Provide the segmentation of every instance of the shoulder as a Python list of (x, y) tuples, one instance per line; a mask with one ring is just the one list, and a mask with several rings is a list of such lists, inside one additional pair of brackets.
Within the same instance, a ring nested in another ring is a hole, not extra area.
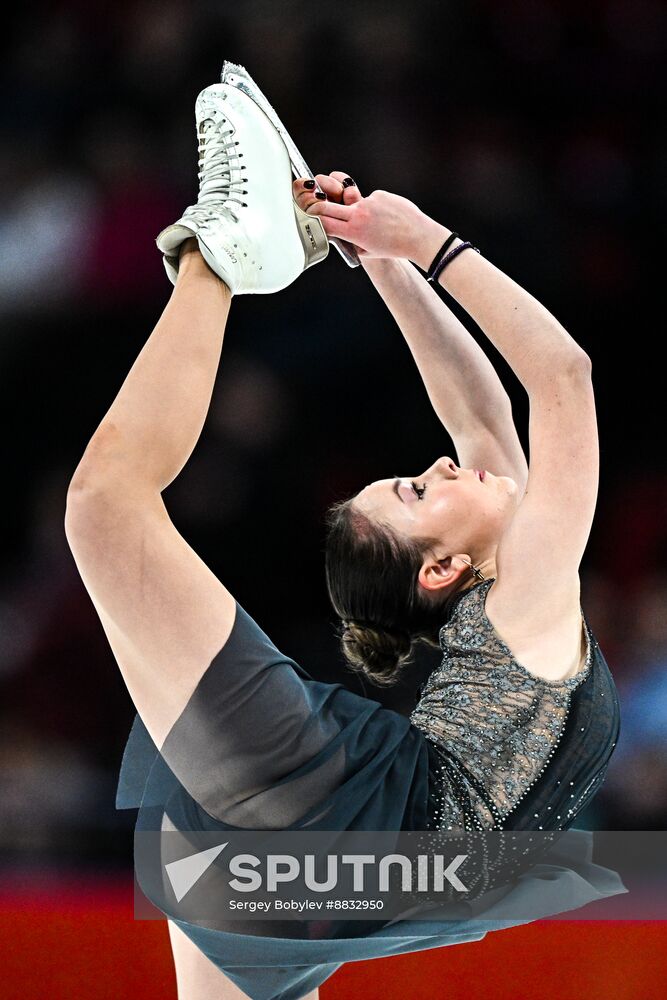
[(506, 600), (501, 584), (497, 580), (485, 595), (483, 614), (494, 634), (517, 664), (533, 676), (544, 681), (559, 683), (583, 674), (590, 659), (590, 638), (581, 606), (579, 589), (573, 592), (567, 604), (545, 607), (539, 615), (531, 608), (523, 607), (514, 600)]
[(499, 590), (495, 577), (469, 587), (457, 595), (451, 606), (451, 613), (440, 631), (440, 644), (446, 658), (457, 652), (482, 655), (487, 662), (515, 669), (529, 679), (557, 685), (575, 683), (586, 675), (591, 658), (592, 643), (580, 603), (566, 616), (554, 613), (540, 622), (504, 607), (502, 600), (496, 601)]
[(441, 647), (446, 648), (448, 639), (462, 627), (468, 626), (473, 622), (477, 622), (483, 619), (487, 595), (496, 578), (486, 580), (476, 583), (454, 595), (446, 609), (444, 622), (440, 630), (439, 638)]

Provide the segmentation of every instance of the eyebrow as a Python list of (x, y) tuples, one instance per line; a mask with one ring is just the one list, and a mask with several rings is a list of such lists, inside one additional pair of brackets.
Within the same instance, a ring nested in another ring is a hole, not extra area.
[(396, 477), (393, 481), (392, 488), (393, 492), (398, 496), (399, 500), (403, 503), (405, 503), (399, 492), (399, 486), (401, 481), (399, 477)]

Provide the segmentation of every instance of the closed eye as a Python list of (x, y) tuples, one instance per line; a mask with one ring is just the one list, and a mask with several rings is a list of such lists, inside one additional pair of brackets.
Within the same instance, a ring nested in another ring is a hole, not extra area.
[[(426, 484), (419, 488), (414, 481), (410, 481), (410, 486), (418, 500), (422, 500), (426, 489)], [(395, 476), (392, 488), (401, 501), (401, 502), (406, 503), (400, 493), (400, 488), (402, 484), (399, 476)]]

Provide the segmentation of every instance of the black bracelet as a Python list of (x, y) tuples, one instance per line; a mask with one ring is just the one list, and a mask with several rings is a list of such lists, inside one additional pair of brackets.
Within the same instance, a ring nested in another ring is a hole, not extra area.
[(435, 268), (439, 262), (443, 257), (453, 241), (460, 235), (453, 231), (441, 247), (435, 256), (426, 274), (427, 280), (431, 280)]
[(468, 248), (472, 248), (475, 252), (480, 253), (480, 249), (472, 246), (472, 244), (468, 241), (462, 243), (440, 259), (434, 269), (432, 265), (431, 273), (427, 277), (430, 282), (436, 283), (440, 275), (449, 262), (462, 251)]

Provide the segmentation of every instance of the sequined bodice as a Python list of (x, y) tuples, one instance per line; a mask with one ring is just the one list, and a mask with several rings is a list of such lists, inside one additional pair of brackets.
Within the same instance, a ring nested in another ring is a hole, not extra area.
[[(490, 579), (471, 587), (456, 598), (447, 621), (439, 633), (444, 658), (425, 683), (410, 720), (429, 740), (437, 766), (431, 813), (432, 828), (503, 829), (506, 820), (541, 782), (567, 730), (569, 745), (577, 737), (572, 731), (572, 704), (577, 692), (590, 680), (596, 644), (582, 611), (586, 642), (585, 663), (574, 677), (554, 682), (537, 677), (519, 663), (486, 616), (485, 608), (486, 596), (494, 580)], [(619, 731), (611, 716), (605, 729), (615, 742)], [(607, 697), (610, 712), (615, 691), (609, 674)], [(574, 814), (573, 808), (558, 817), (564, 826)], [(535, 827), (542, 826), (537, 812)], [(590, 727), (580, 726), (580, 734)]]

